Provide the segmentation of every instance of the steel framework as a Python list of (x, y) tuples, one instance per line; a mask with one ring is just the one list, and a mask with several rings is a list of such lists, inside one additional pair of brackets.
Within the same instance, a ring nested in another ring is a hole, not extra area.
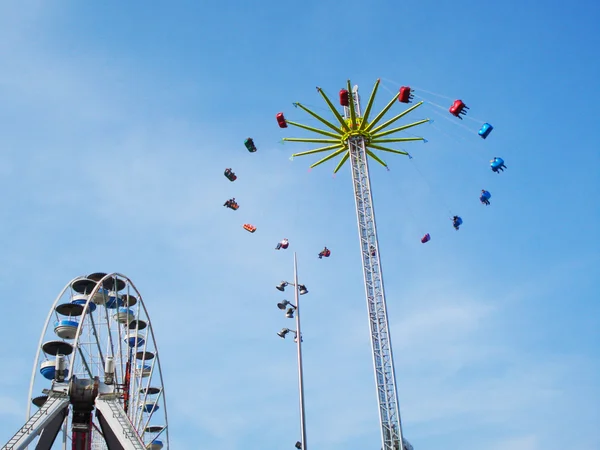
[(368, 120), (379, 83), (377, 79), (363, 117), (361, 110), (357, 85), (352, 89), (348, 80), (346, 93), (348, 100), (344, 107), (343, 117), (335, 108), (329, 99), (321, 89), (317, 88), (338, 121), (338, 126), (323, 118), (299, 103), (294, 104), (310, 114), (333, 131), (323, 130), (289, 121), (284, 123), (330, 137), (332, 139), (284, 138), (285, 141), (324, 143), (331, 144), (324, 147), (295, 154), (291, 157), (317, 153), (332, 150), (332, 153), (311, 165), (312, 168), (338, 155), (343, 155), (333, 173), (336, 173), (349, 158), (353, 182), (361, 253), (371, 339), (383, 450), (399, 450), (401, 441), (405, 450), (412, 450), (412, 445), (403, 437), (386, 303), (369, 172), (368, 155), (387, 168), (387, 164), (372, 151), (379, 150), (397, 154), (409, 155), (404, 151), (391, 149), (380, 145), (384, 143), (425, 140), (421, 137), (383, 138), (382, 137), (428, 122), (429, 118), (391, 129), (385, 129), (390, 125), (422, 104), (418, 103), (380, 125), (376, 125), (397, 100), (396, 94), (386, 106), (370, 123)]
[[(62, 449), (85, 450), (156, 450), (169, 448), (168, 418), (161, 365), (152, 324), (141, 294), (129, 278), (119, 273), (95, 273), (71, 280), (63, 289), (53, 303), (42, 331), (32, 370), (26, 422), (0, 450), (23, 450), (33, 445), (40, 450), (54, 449), (58, 434), (62, 431)], [(32, 404), (39, 408), (31, 414)], [(39, 389), (43, 395), (35, 397)], [(52, 374), (45, 373), (51, 367)], [(159, 419), (158, 425), (151, 421)]]

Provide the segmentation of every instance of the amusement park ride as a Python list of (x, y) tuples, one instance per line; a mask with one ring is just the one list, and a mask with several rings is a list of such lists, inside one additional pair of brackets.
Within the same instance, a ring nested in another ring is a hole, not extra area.
[(369, 121), (372, 107), (379, 84), (377, 79), (363, 116), (357, 86), (352, 89), (349, 80), (346, 89), (340, 90), (340, 103), (343, 108), (343, 117), (321, 88), (317, 89), (338, 121), (337, 125), (321, 117), (300, 103), (293, 103), (331, 129), (325, 130), (286, 120), (282, 112), (276, 115), (279, 128), (286, 128), (288, 124), (322, 135), (327, 138), (284, 138), (284, 141), (318, 143), (327, 144), (323, 147), (291, 155), (294, 157), (330, 151), (332, 152), (309, 167), (315, 167), (337, 156), (342, 156), (333, 172), (336, 173), (349, 158), (352, 173), (359, 237), (366, 294), (381, 430), (382, 450), (412, 450), (412, 445), (403, 437), (397, 391), (383, 280), (367, 158), (369, 156), (386, 168), (386, 163), (375, 154), (373, 149), (396, 154), (409, 155), (405, 152), (389, 148), (384, 144), (412, 141), (424, 141), (423, 137), (385, 137), (430, 121), (425, 119), (390, 129), (388, 127), (404, 116), (418, 108), (423, 102), (419, 102), (381, 124), (377, 125), (395, 102), (408, 103), (413, 99), (409, 87), (403, 87), (373, 119)]
[[(26, 423), (0, 450), (22, 450), (34, 445), (36, 450), (66, 449), (77, 450), (157, 450), (169, 448), (169, 433), (162, 373), (152, 326), (141, 295), (129, 278), (121, 274), (95, 273), (73, 279), (63, 289), (50, 309), (39, 343), (30, 384)], [(387, 168), (387, 164), (374, 152), (379, 151), (410, 156), (406, 151), (389, 148), (386, 144), (425, 140), (422, 136), (389, 137), (397, 133), (431, 121), (427, 118), (391, 128), (393, 124), (425, 103), (420, 101), (382, 123), (383, 118), (396, 102), (410, 104), (414, 98), (411, 88), (405, 85), (371, 121), (370, 117), (380, 80), (376, 81), (363, 114), (357, 85), (352, 88), (349, 80), (339, 94), (341, 114), (321, 88), (316, 88), (335, 117), (333, 121), (325, 119), (298, 102), (293, 104), (325, 125), (326, 130), (286, 120), (282, 112), (276, 115), (279, 128), (286, 128), (290, 125), (321, 135), (317, 138), (284, 138), (284, 141), (326, 144), (319, 148), (293, 154), (292, 157), (332, 152), (313, 164), (311, 168), (339, 156), (334, 174), (349, 160), (353, 183), (379, 413), (382, 450), (413, 450), (412, 446), (403, 436), (386, 302), (369, 172), (368, 157)], [(469, 108), (459, 99), (448, 110), (460, 120)], [(507, 168), (502, 158), (496, 157), (490, 161), (491, 170), (497, 174)], [(485, 122), (477, 134), (485, 140), (494, 128)], [(243, 141), (247, 151), (254, 154), (258, 150), (251, 137)], [(481, 204), (490, 205), (491, 192), (482, 189), (480, 197)], [(234, 211), (240, 209), (237, 201), (231, 197), (223, 206)], [(230, 167), (223, 174), (231, 183), (238, 178)], [(303, 412), (301, 412), (303, 437), (297, 448), (306, 450)], [(331, 257), (331, 250), (326, 247), (318, 254), (319, 259)], [(246, 222), (242, 228), (250, 233), (256, 233), (257, 227)], [(463, 221), (459, 216), (453, 216), (453, 227), (458, 230)], [(288, 249), (287, 237), (278, 243), (276, 249)], [(296, 309), (297, 331), (301, 343), (299, 313)], [(420, 240), (424, 244), (432, 239), (428, 232)], [(37, 409), (31, 413), (32, 403)]]
[[(41, 336), (31, 378), (26, 423), (4, 446), (1, 450), (22, 450), (35, 443), (35, 450), (48, 450), (55, 448), (77, 450), (157, 450), (170, 448), (165, 396), (159, 357), (151, 323), (140, 293), (128, 278), (120, 274), (96, 273), (76, 278), (66, 285), (52, 306)], [(36, 409), (31, 415), (31, 403)]]

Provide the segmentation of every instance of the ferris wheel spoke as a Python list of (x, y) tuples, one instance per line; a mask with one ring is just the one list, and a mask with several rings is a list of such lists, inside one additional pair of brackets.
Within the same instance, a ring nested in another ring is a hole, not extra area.
[(94, 377), (83, 352), (80, 346), (78, 349), (81, 359), (86, 370), (90, 378), (95, 378)]
[(93, 316), (93, 315), (90, 314), (89, 316), (92, 332), (95, 338), (98, 351), (102, 367), (104, 367), (105, 363), (105, 359), (102, 350), (98, 334)]
[[(160, 432), (155, 436), (154, 436), (153, 440), (159, 439), (162, 434), (167, 430), (168, 426), (164, 426)], [(142, 438), (143, 438), (146, 431), (147, 425), (144, 429), (144, 430), (142, 433)]]
[[(112, 336), (112, 335), (109, 328), (108, 337), (108, 342), (109, 348), (108, 346), (109, 353), (108, 351), (108, 356), (115, 357), (114, 350), (114, 346)], [(108, 312), (108, 308), (104, 308), (104, 313), (106, 320), (106, 324), (108, 328), (110, 325), (109, 315)], [(106, 305), (106, 300), (104, 302)]]
[(92, 426), (97, 433), (102, 437), (104, 438), (104, 434), (103, 433), (96, 423), (92, 422)]
[[(146, 402), (147, 394), (144, 398), (144, 402), (140, 403), (140, 393), (138, 387), (134, 398), (133, 410), (132, 412), (137, 422), (136, 428), (140, 427), (141, 418), (143, 414), (139, 407), (143, 407), (145, 400)], [(143, 350), (136, 353), (136, 360), (139, 359), (137, 355), (141, 355), (141, 364), (142, 368), (140, 376), (140, 385), (141, 387), (145, 364), (146, 358), (148, 350), (147, 348), (149, 339), (147, 335), (143, 345)], [(149, 387), (152, 377), (154, 369), (154, 365), (157, 359), (158, 358), (154, 357), (150, 367), (150, 371), (148, 376), (147, 387)], [(139, 412), (139, 418), (137, 417)]]
[[(135, 318), (135, 327), (133, 330), (133, 338), (131, 334), (132, 330), (128, 325), (128, 334), (127, 339), (130, 346), (128, 357), (130, 377), (129, 385), (125, 386), (125, 390), (128, 400), (133, 407), (129, 407), (127, 412), (133, 424), (136, 411), (136, 398), (130, 394), (135, 392), (140, 388), (143, 378), (143, 361), (141, 370), (138, 370), (136, 359), (133, 358), (134, 352), (139, 346), (140, 332), (140, 321), (142, 309), (138, 307)], [(147, 336), (142, 338), (147, 343)], [(132, 346), (131, 339), (133, 339), (133, 344)]]
[(119, 320), (119, 308), (117, 305), (117, 312), (116, 314), (117, 318), (115, 321), (117, 322), (116, 327), (117, 327), (118, 341), (118, 352), (120, 356), (121, 370), (121, 372), (123, 377), (122, 379), (124, 383), (125, 381), (125, 365), (124, 367), (125, 362), (124, 353), (123, 355), (122, 341), (121, 328)]
[[(146, 388), (142, 390), (144, 390), (143, 401), (139, 402), (138, 403), (136, 410), (140, 409), (139, 410), (139, 417), (137, 417), (137, 421), (136, 428), (139, 429), (143, 416), (144, 409), (147, 401), (149, 389), (151, 386), (152, 375), (153, 375), (156, 358), (154, 358), (151, 367), (147, 382), (146, 383)], [(141, 397), (141, 390), (138, 394), (138, 401)]]
[[(158, 402), (162, 396), (162, 390), (161, 390), (156, 398), (154, 405), (153, 403), (153, 408), (149, 414), (144, 424), (144, 426), (140, 429), (144, 430), (147, 428), (155, 410), (156, 406)], [(145, 431), (142, 431), (142, 437), (143, 435)]]
[[(139, 292), (128, 278), (118, 273), (108, 275), (97, 273), (74, 279), (63, 289), (54, 302), (43, 327), (32, 373), (26, 423), (45, 413), (44, 405), (51, 407), (49, 400), (58, 395), (65, 396), (67, 416), (59, 426), (54, 422), (37, 421), (34, 429), (26, 425), (31, 449), (39, 444), (64, 449), (76, 444), (92, 450), (108, 450), (107, 439), (116, 439), (123, 444), (127, 438), (124, 431), (138, 443), (123, 448), (147, 449), (153, 448), (169, 449), (169, 436), (165, 394), (157, 347), (148, 313)], [(102, 418), (97, 414), (92, 414), (94, 408), (99, 411), (115, 436), (110, 438), (99, 425)], [(121, 302), (126, 296), (127, 300), (123, 308)], [(31, 404), (36, 408), (32, 413)]]

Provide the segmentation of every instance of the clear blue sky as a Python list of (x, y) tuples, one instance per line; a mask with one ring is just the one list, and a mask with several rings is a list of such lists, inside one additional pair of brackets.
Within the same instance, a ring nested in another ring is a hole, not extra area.
[[(418, 127), (429, 142), (404, 145), (415, 158), (383, 154), (391, 170), (372, 164), (371, 171), (404, 431), (417, 450), (460, 448), (464, 450), (598, 450), (600, 446), (599, 224), (600, 162), (598, 143), (600, 8), (596, 2), (475, 2), (393, 1), (215, 2), (97, 2), (21, 0), (0, 3), (0, 162), (2, 262), (0, 285), (5, 325), (1, 328), (0, 441), (4, 442), (23, 424), (32, 359), (47, 311), (64, 284), (77, 275), (98, 271), (118, 271), (131, 277), (143, 294), (152, 318), (165, 374), (173, 449), (270, 450), (292, 448), (299, 436), (295, 353), (291, 340), (282, 341), (274, 333), (289, 323), (275, 306), (282, 298), (273, 285), (292, 276), (292, 251), (298, 251), (300, 278), (311, 292), (302, 298), (308, 443), (312, 449), (353, 450), (380, 449), (377, 409), (351, 181), (348, 165), (333, 179), (333, 163), (307, 172), (311, 156), (289, 160), (291, 153), (311, 147), (279, 142), (282, 137), (303, 134), (278, 128), (274, 115), (283, 110), (291, 121), (315, 122), (291, 104), (298, 101), (326, 113), (315, 85), (334, 97), (349, 77), (360, 88), (364, 102), (377, 77), (383, 79), (377, 105), (380, 109), (401, 85), (411, 85), (428, 103), (413, 118), (431, 117), (435, 122)], [(463, 123), (444, 112), (454, 98), (461, 98), (471, 108)], [(490, 172), (488, 160), (502, 155), (509, 169), (499, 175)], [(474, 133), (485, 120), (496, 127), (485, 142)], [(447, 219), (451, 212), (463, 216), (464, 224), (457, 233)], [(489, 208), (479, 204), (478, 194), (483, 187), (493, 194)], [(223, 208), (222, 203), (234, 195), (242, 207), (235, 212)], [(280, 238), (290, 238), (290, 249), (278, 253), (272, 249)], [(242, 144), (251, 135), (260, 150), (250, 155)], [(223, 168), (232, 167), (239, 177), (234, 184), (223, 178)], [(331, 258), (319, 261), (316, 256), (324, 244), (333, 249)], [(246, 221), (259, 227), (254, 235), (241, 230)], [(418, 241), (426, 231), (433, 237), (425, 246)]]

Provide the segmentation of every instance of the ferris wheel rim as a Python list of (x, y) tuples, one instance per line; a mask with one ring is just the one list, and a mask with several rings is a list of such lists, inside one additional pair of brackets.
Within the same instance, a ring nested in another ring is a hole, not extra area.
[[(123, 354), (120, 342), (124, 336), (126, 343), (131, 333), (139, 336), (138, 331), (146, 328), (143, 353), (152, 353), (152, 362), (149, 375), (144, 375), (145, 359), (141, 359), (142, 369), (133, 377), (138, 377), (137, 389), (143, 392), (143, 396), (133, 392), (131, 396), (137, 399), (131, 402), (140, 407), (140, 412), (131, 415), (136, 417), (136, 424), (132, 419), (132, 424), (142, 440), (147, 435), (158, 433), (149, 440), (153, 442), (161, 437), (165, 444), (165, 448), (169, 448), (169, 430), (166, 392), (159, 350), (151, 319), (141, 293), (130, 278), (120, 272), (96, 273), (91, 275), (104, 275), (96, 280), (89, 279), (90, 275), (84, 275), (73, 278), (62, 289), (52, 304), (42, 329), (33, 364), (26, 410), (26, 420), (31, 418), (33, 401), (36, 381), (42, 379), (38, 372), (43, 353), (45, 357), (48, 353), (43, 351), (44, 343), (52, 343), (46, 340), (51, 326), (53, 315), (58, 315), (57, 307), (70, 289), (71, 299), (80, 292), (72, 287), (77, 281), (88, 280), (94, 283), (93, 291), (84, 293), (87, 297), (78, 321), (77, 330), (71, 342), (61, 341), (71, 346), (73, 350), (68, 366), (70, 377), (74, 375), (74, 369), (77, 360), (86, 361), (80, 350), (82, 344), (82, 331), (88, 317), (93, 325), (93, 310), (90, 306), (95, 295), (108, 284), (107, 280), (115, 280), (112, 285), (116, 289), (114, 293), (119, 299), (123, 295), (127, 296), (126, 308), (135, 305), (139, 306), (135, 316), (136, 327), (131, 329), (129, 325), (125, 325), (125, 333), (121, 332), (117, 317), (120, 312), (118, 303), (114, 321), (109, 317), (108, 308), (104, 308), (106, 321), (100, 325), (106, 327), (106, 335), (110, 337), (117, 327), (118, 331), (119, 357)], [(160, 424), (150, 424), (150, 420), (158, 409), (163, 409), (159, 416), (165, 420)], [(131, 368), (132, 373), (138, 372), (136, 357)], [(100, 351), (100, 338), (94, 329), (94, 337)], [(146, 351), (148, 342), (152, 342), (153, 352)], [(127, 286), (127, 294), (118, 294)], [(129, 351), (128, 344), (124, 344), (125, 353)], [(141, 381), (148, 376), (147, 386)], [(156, 372), (159, 377), (153, 379), (151, 375)], [(148, 399), (148, 395), (156, 395), (156, 398)], [(130, 298), (135, 298), (134, 303), (129, 303)], [(146, 407), (151, 404), (150, 412)], [(125, 371), (121, 371), (123, 378)], [(159, 383), (161, 387), (154, 387)], [(123, 282), (122, 286), (117, 282)], [(150, 386), (151, 381), (154, 386)]]

